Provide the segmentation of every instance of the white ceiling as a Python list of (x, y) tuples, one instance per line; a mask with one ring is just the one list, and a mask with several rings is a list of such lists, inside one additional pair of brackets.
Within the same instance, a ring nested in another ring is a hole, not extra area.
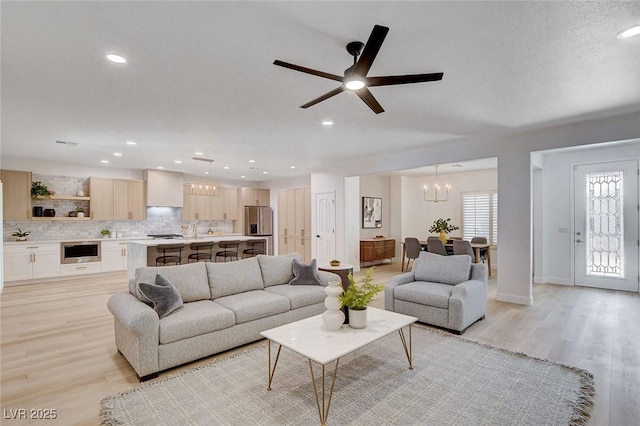
[[(616, 40), (618, 31), (640, 22), (640, 2), (244, 2), (1, 2), (2, 69), (2, 155), (116, 168), (144, 169), (164, 165), (168, 171), (194, 172), (196, 150), (215, 160), (212, 166), (214, 176), (255, 181), (293, 177), (362, 156), (377, 155), (458, 138), (507, 133), (528, 128), (640, 110), (640, 38)], [(366, 41), (375, 23), (391, 28), (370, 72), (369, 76), (445, 72), (442, 82), (370, 88), (386, 112), (376, 115), (352, 93), (343, 93), (306, 110), (297, 107), (337, 87), (336, 82), (274, 66), (276, 59), (340, 75), (353, 61), (344, 48), (352, 40)], [(110, 52), (122, 53), (129, 62), (118, 67), (104, 58)], [(321, 120), (333, 119), (335, 126), (323, 129)], [(55, 144), (57, 140), (78, 143), (76, 147)], [(127, 139), (137, 141), (137, 147), (126, 147)]]

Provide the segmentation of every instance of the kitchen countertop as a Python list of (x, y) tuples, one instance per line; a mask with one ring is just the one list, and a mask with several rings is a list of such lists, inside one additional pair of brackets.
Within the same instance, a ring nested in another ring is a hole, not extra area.
[(254, 236), (232, 235), (203, 235), (196, 238), (190, 237), (170, 239), (141, 239), (130, 241), (130, 243), (151, 247), (166, 244), (177, 244), (182, 243), (186, 245), (197, 242), (208, 242), (206, 241), (216, 242), (233, 240), (246, 241), (250, 239), (266, 239), (266, 236)]
[(69, 239), (71, 238), (60, 239), (38, 240), (17, 241), (13, 240), (7, 240), (2, 243), (5, 245), (13, 245), (36, 244), (59, 243), (75, 242), (82, 241), (119, 241), (123, 242), (135, 240), (144, 240), (146, 239), (151, 240), (151, 237), (141, 237), (136, 237), (107, 238), (96, 237), (94, 238), (77, 238)]

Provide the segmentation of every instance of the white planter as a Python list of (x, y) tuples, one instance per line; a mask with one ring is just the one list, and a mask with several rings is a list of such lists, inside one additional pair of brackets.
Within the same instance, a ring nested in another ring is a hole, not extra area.
[(85, 216), (84, 212), (77, 212), (77, 217), (83, 217)]
[(361, 329), (366, 328), (367, 322), (367, 309), (361, 310), (354, 310), (350, 308), (349, 311), (349, 327), (356, 329)]

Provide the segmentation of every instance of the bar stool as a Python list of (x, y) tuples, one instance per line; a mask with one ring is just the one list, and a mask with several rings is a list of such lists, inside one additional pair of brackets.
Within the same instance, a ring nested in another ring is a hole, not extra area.
[(265, 254), (265, 239), (251, 239), (246, 241), (247, 248), (243, 250), (243, 258), (253, 257), (259, 254)]
[(156, 251), (163, 255), (156, 258), (156, 267), (160, 264), (165, 266), (169, 263), (174, 263), (177, 265), (181, 264), (182, 256), (182, 251), (184, 247), (184, 244), (166, 244), (157, 246)]
[(195, 253), (190, 253), (188, 256), (188, 263), (191, 263), (192, 260), (196, 262), (203, 261), (212, 261), (212, 254), (214, 243), (212, 242), (200, 242), (198, 243), (191, 243), (189, 247), (192, 251), (195, 251)]
[(216, 252), (216, 257), (215, 261), (217, 262), (218, 257), (223, 257), (225, 262), (230, 258), (234, 258), (238, 261), (238, 253), (240, 241), (238, 240), (232, 240), (228, 241), (222, 241), (218, 242), (218, 246), (223, 250)]

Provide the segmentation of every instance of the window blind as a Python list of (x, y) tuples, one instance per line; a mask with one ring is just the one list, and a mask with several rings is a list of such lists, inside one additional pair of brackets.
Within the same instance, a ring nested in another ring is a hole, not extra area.
[(498, 218), (497, 211), (498, 201), (497, 192), (493, 191), (487, 191), (483, 192), (471, 192), (462, 194), (462, 211), (463, 223), (462, 230), (464, 239), (470, 240), (474, 237), (485, 237), (490, 244), (497, 244), (497, 222)]

